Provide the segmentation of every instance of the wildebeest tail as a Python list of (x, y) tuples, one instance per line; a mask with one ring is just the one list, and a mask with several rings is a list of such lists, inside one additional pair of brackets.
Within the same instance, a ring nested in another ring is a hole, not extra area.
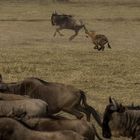
[(84, 105), (85, 109), (92, 114), (92, 115), (100, 126), (102, 126), (102, 123), (100, 117), (98, 113), (94, 108), (87, 104), (87, 100), (84, 92), (83, 91), (79, 92), (81, 93), (81, 97), (82, 105)]
[(92, 123), (92, 126), (94, 133), (99, 140), (103, 140), (99, 135), (94, 125)]
[(81, 97), (82, 105), (87, 106), (88, 106), (87, 101), (85, 94), (85, 92), (81, 90), (80, 89)]

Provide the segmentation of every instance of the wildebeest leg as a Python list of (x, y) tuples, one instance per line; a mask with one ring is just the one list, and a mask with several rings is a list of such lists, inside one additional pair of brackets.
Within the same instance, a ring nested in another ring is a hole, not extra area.
[(87, 121), (90, 121), (90, 117), (91, 113), (87, 110), (85, 109), (87, 108), (83, 108), (81, 105), (77, 105), (76, 107), (78, 111), (85, 113), (87, 118)]
[(75, 31), (75, 34), (70, 37), (69, 39), (70, 41), (74, 39), (78, 34), (78, 31)]
[(60, 36), (64, 36), (61, 32), (60, 34), (60, 30), (62, 30), (62, 28), (58, 27), (60, 28), (57, 28), (53, 36), (55, 37), (57, 32), (58, 32)]
[(102, 45), (101, 46), (102, 51), (104, 51), (105, 47), (106, 46)]
[(97, 43), (93, 41), (94, 46), (95, 44), (94, 49), (98, 49), (98, 44)]
[(75, 108), (67, 108), (69, 109), (64, 109), (64, 111), (73, 115), (74, 115), (79, 119), (81, 119), (84, 115)]
[(98, 51), (103, 50), (104, 50), (103, 47), (105, 46), (100, 45), (100, 49), (98, 46)]

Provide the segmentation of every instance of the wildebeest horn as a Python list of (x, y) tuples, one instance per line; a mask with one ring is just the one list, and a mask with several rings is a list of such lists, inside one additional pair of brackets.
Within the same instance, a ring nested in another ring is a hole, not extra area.
[(109, 103), (116, 104), (118, 104), (116, 100), (113, 98), (109, 97)]
[(112, 100), (111, 96), (110, 98), (109, 96), (109, 103), (113, 103)]
[(117, 109), (118, 105), (117, 101), (113, 98), (109, 97), (109, 102), (113, 104), (114, 105), (112, 109), (115, 110)]
[(118, 106), (118, 102), (113, 98), (112, 99), (113, 104)]

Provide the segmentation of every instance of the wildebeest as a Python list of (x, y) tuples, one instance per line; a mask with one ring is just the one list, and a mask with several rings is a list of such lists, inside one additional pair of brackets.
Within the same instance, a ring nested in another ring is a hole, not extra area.
[(83, 115), (81, 112), (85, 113), (89, 122), (91, 113), (100, 126), (102, 125), (100, 117), (96, 110), (92, 107), (87, 104), (85, 93), (81, 90), (74, 87), (70, 85), (67, 85), (59, 83), (47, 82), (37, 78), (31, 77), (32, 78), (27, 78), (22, 81), (17, 82), (13, 83), (3, 83), (5, 82), (0, 83), (0, 92), (8, 93), (12, 93), (22, 95), (26, 95), (32, 98), (38, 98), (43, 100), (47, 102), (48, 106), (48, 115), (51, 114), (57, 113), (60, 111), (64, 111), (76, 116), (79, 119), (83, 117)]
[[(88, 35), (86, 36), (91, 38), (94, 45), (95, 45), (94, 49), (98, 49), (100, 52), (100, 50), (104, 51), (106, 43), (108, 46), (108, 48), (112, 49), (111, 48), (111, 47), (108, 40), (106, 36), (101, 34), (96, 34), (96, 32), (94, 31), (88, 31), (88, 30), (85, 26), (84, 24), (85, 33)], [(99, 47), (100, 45), (100, 49)]]
[(78, 133), (83, 136), (87, 138), (89, 140), (94, 140), (96, 135), (99, 140), (102, 140), (98, 134), (94, 126), (92, 125), (83, 118), (79, 120), (80, 119), (71, 119), (73, 120), (65, 118), (64, 117), (60, 119), (61, 118), (55, 117), (57, 118), (33, 118), (24, 120), (24, 124), (25, 123), (33, 129), (39, 131), (47, 131), (47, 132), (62, 130), (71, 130)]
[(5, 116), (14, 117), (20, 117), (22, 116), (27, 118), (34, 117), (45, 117), (47, 113), (47, 103), (39, 99), (24, 99), (22, 100), (0, 100), (0, 116), (2, 116), (7, 117)]
[(22, 124), (15, 120), (10, 118), (0, 118), (0, 140), (85, 140), (87, 139), (77, 133), (73, 131), (63, 131), (47, 132), (43, 132), (31, 130), (28, 126), (25, 126), (25, 124)]
[(82, 23), (82, 22), (79, 24), (77, 23), (75, 19), (74, 19), (72, 15), (60, 14), (59, 14), (56, 12), (52, 14), (51, 18), (51, 22), (53, 26), (58, 26), (58, 28), (56, 28), (56, 30), (54, 34), (54, 38), (56, 35), (56, 33), (59, 33), (60, 36), (62, 36), (64, 35), (60, 33), (60, 30), (64, 29), (68, 29), (76, 31), (75, 32), (75, 34), (70, 37), (69, 40), (71, 40), (75, 38), (78, 34), (79, 30), (83, 28), (84, 26)]
[(119, 137), (121, 136), (125, 137), (132, 138), (132, 140), (140, 140), (140, 110), (136, 110), (131, 108), (132, 109), (127, 109), (126, 107), (121, 104), (118, 104), (115, 100), (110, 98), (109, 100), (109, 104), (106, 107), (104, 114), (102, 130), (103, 132), (103, 136), (106, 138), (111, 138), (111, 136)]

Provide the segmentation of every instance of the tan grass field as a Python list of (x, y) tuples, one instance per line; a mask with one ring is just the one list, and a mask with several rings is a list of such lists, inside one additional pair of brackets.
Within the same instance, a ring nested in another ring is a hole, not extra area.
[[(99, 112), (103, 113), (106, 104), (107, 104), (109, 96), (115, 97), (119, 101), (125, 104), (129, 104), (133, 102), (136, 104), (140, 104), (140, 1), (136, 0), (132, 1), (133, 0), (116, 0), (112, 1), (108, 0), (92, 0), (88, 2), (74, 2), (67, 4), (63, 4), (33, 1), (24, 2), (22, 1), (18, 2), (6, 1), (2, 0), (0, 3), (0, 73), (2, 73), (4, 79), (8, 82), (20, 80), (24, 78), (33, 76), (41, 78), (48, 81), (65, 83), (73, 85), (87, 92), (87, 96), (89, 104), (96, 108)], [(61, 37), (59, 35), (54, 38), (53, 35), (55, 29), (50, 22), (50, 16), (54, 10), (55, 10), (61, 13), (73, 14), (78, 19), (82, 19), (88, 28), (96, 31), (101, 34), (105, 34), (108, 38), (112, 47), (112, 49), (105, 48), (105, 52), (99, 52), (93, 49), (93, 45), (90, 39), (86, 38), (83, 30), (81, 30), (78, 36), (71, 42), (67, 39), (75, 32), (68, 30), (62, 30), (65, 36)], [(121, 140), (127, 140), (123, 138), (118, 138)]]

